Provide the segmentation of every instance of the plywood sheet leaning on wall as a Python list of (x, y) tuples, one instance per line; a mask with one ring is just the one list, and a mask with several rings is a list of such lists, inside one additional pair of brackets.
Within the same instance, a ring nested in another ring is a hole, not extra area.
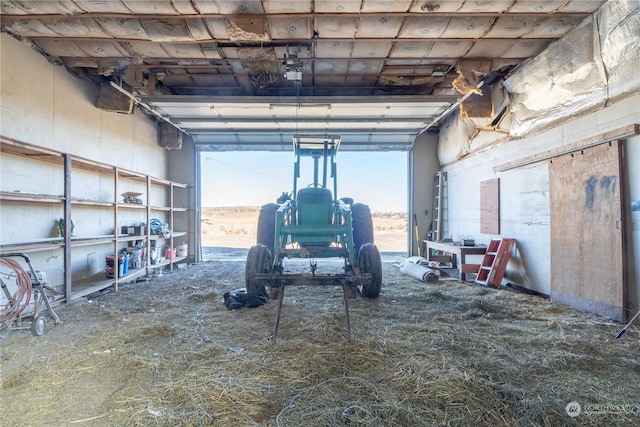
[(626, 302), (626, 290), (624, 284), (623, 244), (621, 170), (621, 148), (618, 140), (552, 159), (549, 167), (550, 183), (551, 231), (551, 300), (619, 321), (623, 321)]
[(500, 235), (500, 218), (499, 214), (500, 210), (500, 195), (499, 178), (494, 178), (494, 179), (483, 181), (481, 183), (481, 206), (480, 213), (481, 223), (480, 225), (482, 234), (487, 234)]

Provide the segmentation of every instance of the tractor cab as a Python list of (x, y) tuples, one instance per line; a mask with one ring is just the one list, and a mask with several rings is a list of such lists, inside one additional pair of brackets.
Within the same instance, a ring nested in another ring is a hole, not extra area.
[[(297, 225), (331, 225), (335, 219), (334, 204), (336, 203), (337, 183), (335, 157), (340, 144), (340, 136), (329, 136), (295, 135), (293, 141), (295, 161), (294, 165), (293, 190), (294, 198), (297, 214)], [(301, 163), (309, 158), (313, 162), (312, 177), (312, 182), (300, 189), (298, 183), (301, 177)], [(333, 184), (333, 193), (328, 187), (328, 177), (332, 178)]]

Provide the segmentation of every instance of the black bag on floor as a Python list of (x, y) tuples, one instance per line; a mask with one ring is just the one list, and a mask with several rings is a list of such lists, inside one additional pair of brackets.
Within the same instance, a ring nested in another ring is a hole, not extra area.
[(223, 297), (225, 306), (230, 310), (235, 309), (241, 308), (245, 306), (253, 308), (263, 305), (267, 302), (267, 298), (263, 296), (254, 295), (250, 295), (246, 293), (246, 288), (241, 288), (230, 292), (226, 292)]

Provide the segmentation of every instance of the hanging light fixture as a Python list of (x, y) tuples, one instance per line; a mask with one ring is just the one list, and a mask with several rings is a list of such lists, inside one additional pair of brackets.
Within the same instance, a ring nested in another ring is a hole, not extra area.
[(437, 65), (433, 68), (431, 75), (433, 77), (444, 77), (447, 73), (447, 68), (443, 66)]
[(285, 54), (284, 62), (283, 63), (285, 66), (285, 78), (290, 81), (299, 82), (302, 80), (302, 62), (298, 59), (296, 54)]

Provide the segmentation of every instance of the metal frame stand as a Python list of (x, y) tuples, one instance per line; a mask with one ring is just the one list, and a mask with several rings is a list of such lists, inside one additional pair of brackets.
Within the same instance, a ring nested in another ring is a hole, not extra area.
[[(352, 338), (350, 324), (349, 305), (347, 300), (356, 298), (356, 288), (345, 283), (342, 283), (343, 296), (345, 312), (345, 327), (346, 331), (345, 334), (347, 341), (351, 342)], [(282, 310), (285, 286), (283, 283), (278, 289), (277, 297), (278, 299), (278, 304), (273, 333), (270, 339), (273, 344), (277, 343), (277, 337), (279, 326)]]
[[(33, 278), (32, 285), (32, 290), (34, 294), (34, 309), (32, 319), (32, 333), (37, 327), (37, 323), (39, 320), (42, 303), (43, 301), (46, 307), (46, 308), (50, 315), (54, 319), (54, 323), (57, 327), (62, 323), (59, 317), (53, 309), (46, 293), (46, 288), (54, 292), (56, 291), (52, 288), (47, 286), (40, 282), (36, 272), (31, 263), (29, 256), (23, 253), (8, 253), (6, 254), (0, 254), (0, 258), (5, 258), (20, 257), (24, 259)], [(21, 319), (21, 315), (17, 316), (18, 327), (13, 329), (23, 329), (20, 325)], [(3, 282), (2, 286), (5, 293), (7, 293), (6, 286)]]

